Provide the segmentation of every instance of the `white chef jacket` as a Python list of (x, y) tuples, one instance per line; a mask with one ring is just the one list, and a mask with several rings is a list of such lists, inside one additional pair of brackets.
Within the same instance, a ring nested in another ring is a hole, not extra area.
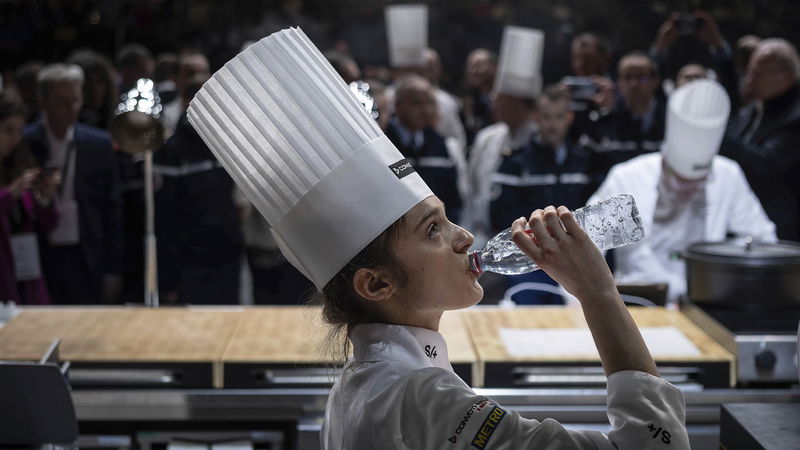
[[(648, 243), (663, 240), (664, 236), (653, 236), (653, 220), (658, 197), (657, 188), (662, 169), (662, 158), (660, 153), (652, 153), (637, 157), (613, 167), (603, 183), (586, 204), (590, 204), (623, 193), (631, 194), (635, 199), (645, 231), (645, 238), (635, 244), (615, 249), (615, 278), (620, 282), (664, 282), (669, 284), (668, 296), (673, 300), (686, 292), (685, 262), (665, 255), (658, 255)], [(741, 169), (736, 162), (722, 156), (716, 156), (712, 163), (711, 171), (705, 186), (706, 206), (704, 241), (724, 241), (728, 232), (743, 236), (752, 236), (754, 240), (773, 242), (777, 239), (774, 223), (768, 219), (759, 201), (751, 190)], [(667, 232), (677, 235), (685, 234), (683, 230), (668, 230), (661, 228), (662, 232)]]
[(518, 149), (529, 143), (539, 128), (532, 120), (526, 122), (511, 133), (507, 124), (499, 122), (482, 129), (476, 136), (469, 157), (467, 172), (469, 186), (470, 190), (465, 198), (464, 226), (472, 231), (475, 235), (475, 249), (483, 246), (490, 236), (492, 229), (489, 216), (489, 209), (492, 198), (492, 177), (497, 171), (503, 160), (503, 152), (510, 153), (511, 149)]
[(662, 379), (640, 371), (619, 371), (608, 377), (608, 416), (613, 429), (608, 435), (595, 431), (568, 430), (555, 420), (547, 419), (541, 422), (525, 418), (487, 398), (478, 395), (455, 374), (449, 362), (446, 341), (438, 332), (415, 327), (373, 323), (355, 326), (351, 335), (355, 355), (330, 393), (321, 435), (323, 449), (538, 449), (689, 449), (689, 443), (685, 425), (684, 399), (680, 391)]

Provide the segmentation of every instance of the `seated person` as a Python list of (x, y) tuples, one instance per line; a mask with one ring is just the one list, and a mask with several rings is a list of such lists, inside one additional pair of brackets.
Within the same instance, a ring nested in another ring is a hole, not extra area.
[[(550, 204), (574, 208), (582, 206), (592, 191), (589, 174), (590, 168), (590, 154), (566, 137), (574, 115), (569, 109), (570, 99), (566, 91), (556, 86), (549, 86), (539, 98), (534, 116), (540, 130), (527, 145), (503, 158), (499, 168), (491, 179), (493, 192), (490, 207), (491, 223), (495, 233), (504, 229), (516, 218), (527, 215), (527, 210), (533, 207)], [(562, 303), (561, 296), (552, 293), (537, 291), (523, 291), (512, 297), (518, 303)], [(506, 278), (510, 287), (524, 282), (556, 284), (543, 270)]]
[(641, 242), (614, 250), (616, 279), (621, 282), (668, 282), (668, 302), (674, 302), (686, 292), (685, 265), (678, 255), (692, 243), (706, 241), (723, 241), (728, 233), (751, 236), (757, 240), (776, 240), (775, 226), (768, 218), (749, 186), (740, 167), (730, 159), (717, 155), (730, 111), (730, 103), (727, 93), (718, 83), (708, 80), (698, 80), (681, 87), (669, 97), (666, 138), (660, 153), (644, 155), (615, 166), (588, 204), (622, 193), (633, 194), (640, 212), (646, 235)]

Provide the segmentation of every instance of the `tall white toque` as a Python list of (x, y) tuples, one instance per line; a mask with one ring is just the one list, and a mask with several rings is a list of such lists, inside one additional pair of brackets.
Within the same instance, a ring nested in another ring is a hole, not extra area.
[(403, 4), (401, 5), (390, 5), (385, 8), (385, 18), (390, 64), (392, 68), (411, 67), (425, 66), (425, 50), (428, 45), (428, 7), (423, 4)]
[(524, 98), (535, 98), (541, 92), (542, 86), (541, 68), (543, 55), (545, 34), (537, 29), (513, 26), (506, 26), (503, 35), (497, 73), (495, 80), (494, 91), (500, 94)]
[(721, 85), (714, 81), (704, 79), (690, 82), (674, 91), (670, 96), (668, 102), (664, 141), (662, 145), (661, 153), (668, 166), (682, 177), (689, 179), (699, 179), (705, 177), (710, 170), (714, 156), (718, 153), (719, 148), (727, 123), (731, 108), (729, 96)]
[(189, 121), (245, 194), (270, 224), (274, 236), (286, 258), (321, 290), (341, 268), (383, 231), (418, 203), (434, 194), (386, 137), (333, 68), (303, 32), (296, 27), (273, 34), (250, 46), (228, 62), (207, 81), (190, 104), (188, 112)]

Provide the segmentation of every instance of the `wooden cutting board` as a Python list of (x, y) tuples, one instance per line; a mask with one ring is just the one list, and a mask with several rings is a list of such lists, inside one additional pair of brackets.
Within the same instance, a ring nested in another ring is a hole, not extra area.
[[(570, 362), (599, 361), (599, 355), (553, 355), (517, 357), (510, 355), (499, 334), (501, 328), (533, 329), (588, 328), (581, 309), (572, 307), (519, 307), (508, 309), (485, 307), (487, 308), (474, 308), (463, 312), (463, 317), (474, 344), (478, 358), (483, 362), (500, 361)], [(661, 308), (649, 308), (633, 307), (628, 309), (638, 327), (676, 327), (699, 350), (699, 354), (678, 354), (654, 358), (657, 362), (662, 359), (688, 361), (722, 361), (734, 363), (734, 356), (700, 329), (682, 313)]]
[(35, 308), (27, 309), (0, 330), (0, 360), (38, 360), (55, 338), (61, 339), (60, 353), (61, 359), (76, 362), (212, 362), (219, 361), (237, 325), (241, 312), (233, 309), (153, 308)]

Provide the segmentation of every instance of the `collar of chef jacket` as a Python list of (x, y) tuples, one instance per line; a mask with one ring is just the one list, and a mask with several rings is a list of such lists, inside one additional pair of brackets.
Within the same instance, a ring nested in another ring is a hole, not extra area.
[(378, 323), (358, 324), (351, 332), (350, 339), (353, 344), (353, 357), (355, 362), (388, 361), (397, 361), (417, 367), (439, 367), (453, 372), (449, 359), (446, 341), (440, 333), (427, 329), (409, 326), (395, 325)]

